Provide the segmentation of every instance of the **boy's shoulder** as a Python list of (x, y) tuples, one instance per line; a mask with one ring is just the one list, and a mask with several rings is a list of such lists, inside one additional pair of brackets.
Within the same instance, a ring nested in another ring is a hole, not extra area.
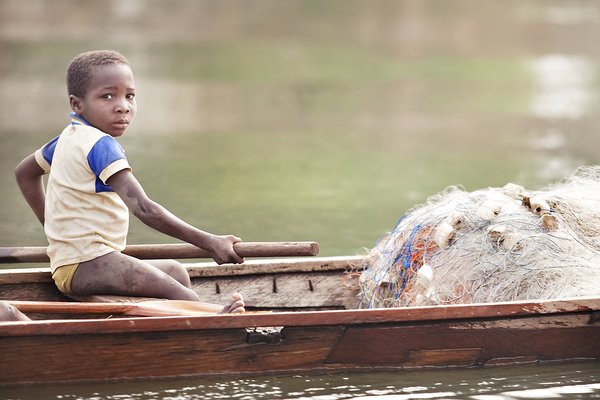
[(61, 136), (65, 136), (65, 140), (76, 142), (81, 146), (86, 147), (92, 147), (97, 141), (103, 140), (111, 142), (117, 142), (113, 137), (102, 131), (92, 126), (86, 125), (71, 125), (66, 127)]
[(108, 134), (98, 129), (90, 124), (87, 120), (80, 116), (74, 113), (70, 113), (71, 119), (70, 124), (66, 127), (64, 132), (69, 132), (78, 139), (85, 139), (98, 140), (104, 137), (108, 137), (114, 139)]

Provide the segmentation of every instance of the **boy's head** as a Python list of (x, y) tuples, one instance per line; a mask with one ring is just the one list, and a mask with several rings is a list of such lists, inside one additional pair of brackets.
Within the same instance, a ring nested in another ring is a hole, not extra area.
[(129, 63), (125, 57), (116, 51), (108, 50), (96, 50), (82, 53), (75, 57), (70, 63), (67, 69), (67, 86), (68, 94), (83, 98), (87, 92), (92, 74), (93, 69), (99, 66), (112, 65), (116, 64), (129, 66)]
[(71, 108), (78, 115), (83, 118), (92, 126), (114, 137), (121, 136), (135, 117), (137, 108), (135, 96), (135, 87), (133, 74), (127, 60), (119, 52), (104, 50), (82, 53), (71, 61), (67, 70), (67, 83)]

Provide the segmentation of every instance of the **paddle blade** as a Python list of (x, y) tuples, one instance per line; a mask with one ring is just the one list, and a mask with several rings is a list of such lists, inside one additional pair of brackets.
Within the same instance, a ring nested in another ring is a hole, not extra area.
[(105, 314), (139, 316), (184, 316), (213, 315), (222, 311), (222, 306), (216, 304), (181, 300), (154, 300), (134, 303), (116, 302), (109, 303), (101, 302), (64, 302), (42, 301), (7, 301), (23, 313), (78, 314)]
[(223, 306), (211, 303), (207, 303), (194, 301), (178, 300), (154, 300), (152, 301), (142, 301), (129, 308), (125, 313), (126, 315), (139, 316), (182, 316), (205, 315), (220, 313), (223, 308)]

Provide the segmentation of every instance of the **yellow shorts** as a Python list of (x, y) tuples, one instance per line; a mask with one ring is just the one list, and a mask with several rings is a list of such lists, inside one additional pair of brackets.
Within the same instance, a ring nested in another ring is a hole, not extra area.
[(52, 274), (52, 278), (60, 292), (67, 295), (72, 294), (71, 286), (73, 277), (78, 268), (80, 264), (78, 262), (74, 264), (66, 265), (56, 268)]

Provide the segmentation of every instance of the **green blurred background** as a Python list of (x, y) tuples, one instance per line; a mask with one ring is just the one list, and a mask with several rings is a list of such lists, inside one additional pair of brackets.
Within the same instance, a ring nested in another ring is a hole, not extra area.
[[(19, 194), (13, 175), (15, 164), (64, 129), (69, 111), (64, 79), (67, 63), (81, 51), (103, 48), (118, 49), (130, 59), (137, 80), (138, 117), (121, 140), (136, 175), (150, 196), (189, 223), (215, 233), (233, 233), (248, 241), (317, 240), (321, 246), (321, 255), (350, 255), (372, 246), (406, 211), (452, 184), (471, 190), (514, 182), (533, 189), (571, 174), (578, 166), (598, 163), (598, 47), (594, 38), (600, 37), (600, 3), (596, 1), (320, 0), (204, 0), (42, 1), (0, 0), (0, 246), (45, 245), (43, 230)], [(129, 243), (159, 243), (176, 241), (146, 227), (132, 218)]]

